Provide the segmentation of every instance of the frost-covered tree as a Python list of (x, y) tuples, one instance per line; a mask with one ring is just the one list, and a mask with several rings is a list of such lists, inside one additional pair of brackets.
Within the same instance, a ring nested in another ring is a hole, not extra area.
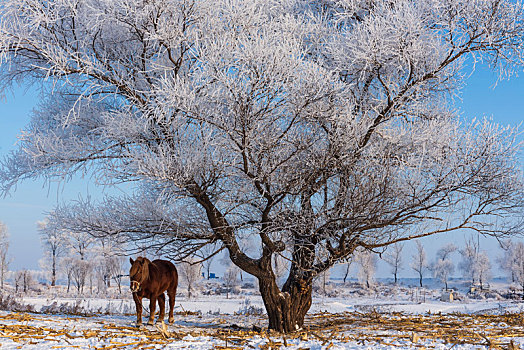
[(120, 290), (121, 276), (124, 273), (128, 273), (123, 271), (123, 264), (128, 260), (124, 258), (125, 250), (120, 242), (103, 237), (98, 239), (93, 242), (88, 250), (93, 257), (92, 259), (94, 262), (93, 266), (96, 271), (97, 277), (102, 280), (97, 282), (104, 284), (104, 288), (111, 286), (111, 280), (115, 280), (119, 285)]
[(75, 268), (76, 261), (77, 259), (71, 256), (65, 256), (61, 261), (59, 267), (62, 272), (66, 278), (67, 286), (67, 293), (71, 292), (70, 291), (70, 288), (73, 277), (73, 272)]
[(49, 224), (49, 220), (47, 218), (42, 221), (38, 221), (37, 224), (38, 231), (43, 245), (45, 249), (44, 256), (43, 268), (50, 273), (51, 279), (51, 286), (55, 286), (57, 278), (59, 260), (65, 252), (67, 248), (67, 239), (61, 229)]
[(434, 277), (441, 281), (445, 285), (445, 289), (448, 290), (448, 281), (451, 274), (453, 273), (455, 266), (451, 258), (451, 254), (457, 250), (457, 247), (453, 243), (449, 243), (439, 249), (436, 254), (436, 258), (435, 262), (431, 265), (431, 269), (433, 272)]
[(509, 277), (513, 283), (516, 282), (515, 270), (514, 267), (518, 258), (517, 255), (515, 242), (510, 239), (505, 240), (501, 241), (501, 246), (504, 252), (502, 256), (498, 260), (499, 265), (502, 270), (507, 272)]
[(394, 283), (397, 284), (397, 277), (399, 272), (402, 268), (402, 252), (404, 245), (401, 243), (396, 243), (389, 247), (384, 257), (384, 261), (386, 261), (391, 267), (391, 272), (394, 277)]
[(195, 259), (189, 259), (177, 265), (177, 268), (179, 273), (180, 281), (187, 286), (188, 299), (192, 298), (196, 293), (198, 285), (202, 278), (201, 272), (202, 268), (202, 264)]
[(15, 288), (15, 292), (17, 293), (21, 291), (25, 294), (28, 292), (34, 283), (33, 277), (31, 271), (27, 270), (28, 269), (24, 269), (15, 272), (14, 276)]
[(13, 278), (15, 289), (15, 293), (18, 293), (21, 286), (22, 286), (23, 282), (23, 278), (24, 272), (21, 270), (19, 270), (15, 272)]
[(76, 287), (79, 294), (83, 293), (88, 278), (92, 271), (93, 266), (91, 262), (86, 260), (80, 259), (73, 259), (71, 269), (71, 278), (73, 283)]
[(226, 290), (226, 298), (229, 299), (229, 295), (234, 287), (238, 285), (238, 281), (239, 269), (236, 265), (231, 264), (226, 270), (223, 277), (223, 283)]
[(463, 273), (464, 278), (469, 278), (473, 285), (478, 280), (479, 274), (478, 266), (479, 252), (479, 244), (471, 236), (470, 239), (466, 240), (464, 248), (459, 250), (461, 257), (461, 261), (458, 266)]
[(413, 254), (412, 259), (410, 266), (414, 271), (418, 273), (420, 287), (423, 287), (423, 276), (428, 267), (428, 264), (425, 250), (420, 240), (416, 240), (416, 245), (417, 251)]
[(119, 291), (119, 293), (122, 293), (122, 278), (128, 274), (127, 263), (127, 259), (122, 255), (117, 255), (110, 258), (109, 263), (109, 267), (110, 279), (115, 281)]
[(8, 258), (9, 240), (9, 236), (7, 226), (2, 222), (0, 222), (0, 288), (3, 289), (4, 287), (4, 282), (6, 278), (8, 272), (9, 262)]
[(89, 255), (91, 251), (92, 246), (95, 244), (95, 240), (89, 233), (80, 231), (73, 231), (71, 232), (66, 232), (63, 234), (67, 236), (66, 242), (71, 254), (75, 255), (78, 259), (83, 260), (88, 260)]
[[(256, 277), (269, 318), (269, 329), (287, 332), (300, 328), (310, 307), (313, 277), (351, 256), (356, 248), (379, 249), (394, 243), (467, 227), (485, 234), (502, 235), (514, 232), (522, 213), (522, 179), (517, 162), (518, 143), (514, 142), (515, 130), (499, 127), (487, 121), (463, 122), (452, 98), (462, 85), (466, 60), (483, 60), (504, 75), (511, 75), (523, 62), (524, 9), (520, 2), (493, 0), (308, 1), (218, 0), (11, 0), (0, 5), (0, 88), (2, 92), (16, 81), (42, 87), (43, 99), (20, 138), (18, 150), (3, 160), (0, 175), (4, 194), (24, 178), (67, 179), (76, 173), (87, 174), (105, 186), (127, 182), (130, 193), (96, 203), (86, 200), (56, 209), (53, 218), (68, 230), (122, 238), (141, 247), (148, 247), (183, 260), (210, 243), (227, 250), (234, 265)], [(281, 288), (272, 269), (273, 255), (286, 251), (290, 254), (289, 275)], [(247, 237), (253, 246), (244, 250), (239, 242)], [(491, 216), (508, 218), (502, 225)]]
[(484, 283), (488, 282), (491, 277), (491, 263), (489, 257), (485, 251), (480, 251), (477, 257), (476, 265), (476, 269), (478, 274), (478, 278), (481, 289), (483, 289), (484, 285)]
[(358, 279), (361, 284), (365, 284), (366, 288), (370, 288), (373, 281), (376, 269), (377, 261), (377, 255), (371, 251), (363, 249), (358, 249), (354, 255), (354, 259), (357, 264), (359, 268), (358, 273)]
[(514, 277), (514, 281), (522, 288), (523, 292), (523, 299), (524, 297), (524, 243), (519, 241), (512, 244), (510, 249), (511, 253), (510, 257), (512, 258), (509, 260), (511, 263), (510, 267), (512, 276)]
[(317, 290), (321, 292), (320, 294), (325, 296), (329, 293), (328, 292), (327, 286), (330, 278), (330, 270), (326, 270), (320, 274), (315, 277), (314, 282), (314, 286)]
[(464, 248), (459, 250), (462, 259), (458, 266), (460, 270), (462, 270), (465, 278), (470, 278), (474, 285), (478, 280), (481, 290), (483, 287), (484, 283), (488, 281), (491, 276), (491, 263), (489, 257), (485, 251), (481, 251), (477, 236), (477, 241), (472, 237), (467, 240)]

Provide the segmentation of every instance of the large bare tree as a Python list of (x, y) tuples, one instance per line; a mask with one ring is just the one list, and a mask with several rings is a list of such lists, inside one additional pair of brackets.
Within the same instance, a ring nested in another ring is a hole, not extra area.
[[(11, 0), (0, 5), (0, 80), (3, 90), (13, 82), (40, 83), (43, 99), (21, 137), (18, 150), (2, 161), (1, 176), (4, 194), (24, 178), (67, 179), (74, 174), (87, 174), (103, 185), (129, 183), (130, 193), (95, 202), (81, 201), (57, 209), (53, 218), (66, 229), (135, 242), (137, 249), (152, 248), (178, 259), (186, 259), (210, 244), (227, 251), (234, 265), (257, 278), (272, 329), (287, 332), (300, 328), (311, 305), (312, 278), (352, 255), (356, 248), (376, 250), (397, 242), (467, 228), (491, 235), (511, 234), (520, 224), (511, 217), (521, 218), (523, 190), (514, 131), (482, 120), (461, 121), (451, 99), (463, 82), (465, 60), (483, 60), (507, 76), (523, 65), (523, 4), (497, 0), (303, 1), (227, 0)], [(290, 259), (289, 275), (280, 288), (271, 265), (275, 253)], [(489, 217), (507, 217), (504, 222)]]

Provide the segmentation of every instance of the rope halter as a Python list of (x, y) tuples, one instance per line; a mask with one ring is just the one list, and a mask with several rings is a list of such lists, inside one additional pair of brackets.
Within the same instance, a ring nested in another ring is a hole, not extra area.
[(130, 290), (131, 288), (132, 293), (135, 293), (141, 290), (141, 283), (137, 281), (131, 281), (130, 286)]

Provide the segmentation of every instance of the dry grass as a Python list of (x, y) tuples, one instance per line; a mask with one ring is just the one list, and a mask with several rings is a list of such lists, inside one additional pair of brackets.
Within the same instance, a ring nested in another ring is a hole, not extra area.
[(386, 343), (390, 345), (410, 343), (415, 348), (419, 342), (425, 344), (417, 347), (431, 348), (442, 342), (454, 346), (458, 344), (465, 344), (485, 346), (491, 349), (512, 349), (516, 348), (512, 338), (524, 337), (524, 313), (511, 313), (500, 315), (450, 314), (444, 315), (440, 314), (410, 315), (399, 313), (382, 313), (374, 312), (364, 313), (352, 312), (339, 314), (328, 314), (324, 313), (312, 315), (307, 321), (307, 332), (325, 343), (335, 340), (340, 342), (353, 341), (360, 343)]
[[(206, 336), (222, 340), (224, 345), (216, 345), (216, 349), (229, 350), (246, 348), (255, 336), (267, 339), (260, 349), (277, 349), (288, 344), (291, 339), (311, 340), (316, 339), (327, 349), (336, 344), (348, 342), (355, 342), (362, 345), (385, 344), (401, 347), (409, 346), (413, 348), (430, 349), (445, 342), (451, 348), (458, 344), (478, 345), (491, 349), (515, 350), (519, 348), (512, 339), (524, 337), (524, 314), (484, 315), (458, 314), (443, 315), (439, 314), (409, 315), (398, 313), (379, 313), (375, 312), (363, 313), (353, 312), (338, 314), (321, 313), (312, 315), (307, 319), (305, 330), (284, 336), (280, 334), (253, 331), (234, 326), (228, 327), (223, 323), (212, 326), (193, 327), (172, 331), (165, 324), (158, 325), (152, 329), (121, 326), (105, 321), (93, 321), (102, 323), (100, 328), (87, 330), (75, 329), (75, 318), (70, 318), (71, 326), (63, 329), (63, 323), (54, 328), (50, 326), (31, 326), (40, 320), (49, 322), (52, 318), (31, 314), (11, 313), (0, 317), (0, 344), (3, 338), (8, 338), (21, 345), (36, 344), (46, 341), (58, 343), (54, 348), (75, 348), (71, 341), (77, 338), (90, 339), (90, 344), (104, 344), (94, 349), (150, 349), (160, 347), (175, 340), (180, 340), (189, 335), (193, 337)], [(10, 325), (3, 322), (9, 320)]]

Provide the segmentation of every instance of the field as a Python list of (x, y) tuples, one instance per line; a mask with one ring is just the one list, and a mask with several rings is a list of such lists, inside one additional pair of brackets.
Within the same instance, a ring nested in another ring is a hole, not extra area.
[[(267, 322), (263, 312), (261, 299), (254, 290), (244, 290), (228, 299), (223, 295), (201, 295), (188, 300), (184, 295), (178, 296), (174, 325), (160, 324), (138, 328), (134, 326), (133, 304), (129, 296), (106, 298), (75, 298), (53, 295), (35, 295), (11, 300), (10, 311), (0, 311), (0, 349), (165, 349), (303, 349), (521, 349), (524, 345), (524, 301), (504, 299), (496, 292), (486, 293), (477, 300), (459, 293), (460, 300), (449, 302), (440, 301), (441, 292), (436, 289), (421, 289), (383, 285), (370, 290), (347, 287), (343, 289), (337, 286), (339, 296), (316, 296), (303, 330), (285, 336), (266, 332)], [(3, 298), (3, 306), (7, 305), (8, 296)]]

